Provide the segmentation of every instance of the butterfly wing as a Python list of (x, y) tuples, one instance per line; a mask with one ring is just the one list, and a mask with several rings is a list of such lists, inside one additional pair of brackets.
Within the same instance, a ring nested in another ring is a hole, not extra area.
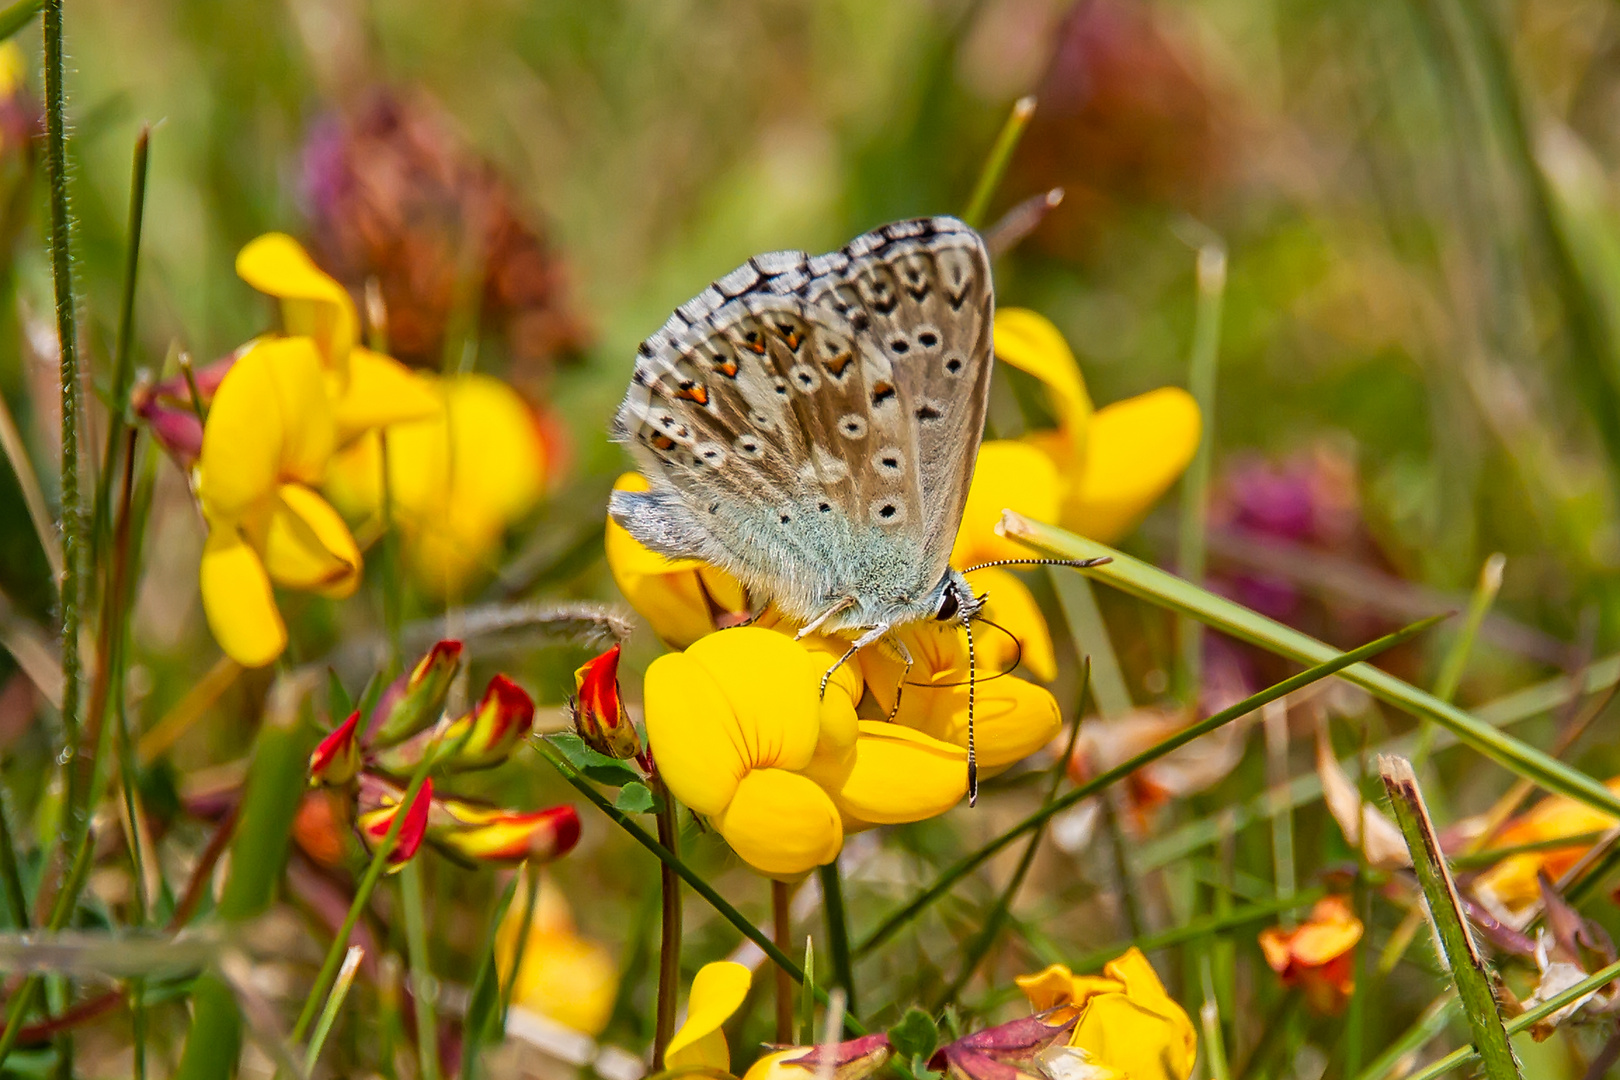
[(662, 329), (641, 345), (631, 387), (615, 421), (615, 438), (627, 444), (652, 489), (643, 494), (616, 493), (611, 512), (637, 539), (668, 556), (701, 558), (725, 567), (791, 616), (806, 620), (842, 598), (876, 598), (902, 604), (933, 586), (943, 573), (960, 518), (982, 431), (991, 362), (991, 283), (987, 257), (977, 233), (950, 217), (898, 222), (859, 237), (840, 251), (812, 258), (795, 251), (757, 256), (678, 309)]

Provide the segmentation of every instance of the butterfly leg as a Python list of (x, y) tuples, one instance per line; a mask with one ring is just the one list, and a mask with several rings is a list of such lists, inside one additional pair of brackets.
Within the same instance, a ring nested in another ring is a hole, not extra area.
[(893, 647), (902, 659), (904, 667), (897, 685), (893, 704), (887, 716), (888, 721), (892, 722), (898, 713), (904, 689), (914, 662), (913, 656), (903, 642), (896, 636), (891, 635), (886, 638), (887, 643)]
[(846, 610), (857, 602), (855, 597), (846, 597), (827, 610), (816, 616), (795, 634), (795, 640), (800, 640), (810, 634), (815, 632), (830, 619)]
[(890, 631), (890, 624), (880, 624), (866, 630), (824, 674), (820, 684), (820, 696), (824, 698), (827, 685), (833, 674), (857, 653), (861, 649), (880, 639)]

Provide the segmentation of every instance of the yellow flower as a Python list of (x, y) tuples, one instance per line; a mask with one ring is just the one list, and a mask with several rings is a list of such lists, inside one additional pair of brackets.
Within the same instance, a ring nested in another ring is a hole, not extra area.
[(688, 1000), (686, 1020), (672, 1037), (665, 1054), (665, 1067), (670, 1069), (693, 1066), (700, 1066), (725, 1072), (730, 1070), (730, 1055), (722, 1026), (741, 1005), (750, 987), (752, 973), (748, 967), (734, 962), (722, 961), (707, 964), (694, 976)]
[[(1571, 868), (1590, 848), (1590, 844), (1575, 844), (1570, 846), (1507, 856), (1476, 879), (1475, 888), (1481, 895), (1511, 912), (1517, 912), (1542, 899), (1536, 875), (1543, 870), (1555, 881)], [(1614, 826), (1614, 818), (1562, 796), (1552, 796), (1539, 802), (1528, 811), (1509, 822), (1494, 839), (1492, 847), (1510, 847), (1603, 831)], [(1610, 789), (1620, 794), (1620, 776), (1605, 782)]]
[(761, 627), (742, 627), (707, 635), (685, 651), (655, 659), (645, 678), (644, 703), (648, 741), (662, 777), (677, 798), (708, 818), (736, 853), (761, 873), (792, 880), (838, 856), (845, 832), (875, 824), (921, 820), (947, 810), (966, 793), (966, 758), (958, 748), (902, 727), (858, 720), (854, 711), (863, 689), (854, 666), (840, 667), (821, 700), (819, 681), (843, 649), (836, 640), (811, 638), (799, 643), (783, 633)]
[(592, 1037), (600, 1034), (610, 1019), (618, 982), (618, 968), (612, 956), (602, 945), (578, 934), (566, 899), (549, 879), (542, 875), (528, 936), (515, 980), (511, 973), (527, 904), (528, 887), (520, 887), (497, 932), (495, 954), (503, 985), (511, 985), (513, 1003)]
[(1019, 440), (986, 442), (982, 448), (964, 521), (953, 558), (959, 565), (1029, 554), (993, 533), (1002, 509), (1008, 508), (1107, 543), (1122, 537), (1185, 470), (1200, 443), (1201, 419), (1194, 399), (1180, 388), (1164, 387), (1093, 411), (1076, 359), (1057, 329), (1041, 315), (1024, 309), (1010, 308), (996, 312), (994, 333), (997, 358), (1036, 377), (1045, 384), (1058, 429), (1032, 433)]
[(1079, 1014), (1068, 1045), (1083, 1052), (1085, 1063), (1115, 1071), (1126, 1080), (1186, 1080), (1193, 1068), (1197, 1047), (1196, 1032), (1185, 1010), (1169, 997), (1147, 958), (1135, 947), (1106, 965), (1103, 976), (1075, 976), (1062, 964), (1053, 965), (1039, 973), (1015, 979), (1036, 1012), (1063, 1006), (1073, 1008)]
[[(964, 631), (956, 624), (923, 623), (896, 632), (915, 662), (907, 674), (899, 657), (881, 645), (864, 650), (857, 659), (870, 692), (885, 716), (893, 709), (896, 692), (901, 694), (894, 722), (963, 749), (967, 744), (969, 687), (968, 647)], [(1061, 715), (1054, 697), (1042, 687), (1011, 675), (995, 676), (1012, 662), (1012, 649), (1005, 638), (979, 624), (974, 631), (976, 674), (973, 701), (975, 749), (980, 777), (993, 776), (1051, 741), (1061, 728)]]
[(366, 431), (393, 423), (432, 417), (442, 406), (427, 382), (393, 359), (357, 345), (358, 320), (353, 300), (339, 283), (319, 269), (296, 241), (283, 233), (267, 233), (246, 244), (236, 259), (236, 272), (248, 285), (280, 300), (283, 326), (289, 336), (304, 336), (314, 343), (325, 370), (339, 445), (345, 445)]
[[(390, 424), (386, 430), (391, 508), (403, 538), (406, 560), (422, 586), (441, 598), (459, 591), (465, 580), (490, 567), (509, 527), (533, 509), (545, 490), (547, 454), (534, 414), (517, 392), (500, 380), (476, 374), (437, 380), (414, 376), (443, 404), (429, 418)], [(336, 502), (353, 514), (377, 514), (381, 508), (382, 436), (371, 431), (334, 460), (326, 484)]]
[(1352, 912), (1345, 897), (1329, 895), (1316, 903), (1308, 920), (1294, 928), (1268, 927), (1259, 935), (1259, 943), (1269, 966), (1279, 975), (1284, 985), (1301, 987), (1312, 1009), (1325, 1014), (1336, 1014), (1344, 1008), (1354, 987), (1354, 948), (1363, 936), (1363, 924)]
[(335, 443), (335, 423), (316, 352), (307, 338), (260, 341), (235, 363), (215, 394), (205, 427), (197, 475), (197, 490), (209, 529), (200, 569), (201, 592), (210, 629), (228, 656), (249, 668), (268, 664), (284, 650), (288, 636), (272, 592), (272, 583), (335, 598), (351, 595), (359, 583), (361, 556), (343, 520), (312, 488), (324, 472)]
[[(684, 648), (716, 629), (725, 616), (746, 614), (749, 609), (746, 591), (730, 574), (697, 559), (672, 560), (647, 549), (611, 518), (607, 519), (605, 544), (608, 566), (620, 590), (632, 607), (647, 620), (661, 639), (672, 648)], [(615, 490), (641, 492), (649, 489), (648, 481), (636, 472), (622, 474), (615, 484)]]

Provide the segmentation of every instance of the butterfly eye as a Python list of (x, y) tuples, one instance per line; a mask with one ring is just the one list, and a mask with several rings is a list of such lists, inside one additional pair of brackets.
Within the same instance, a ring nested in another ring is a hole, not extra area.
[(959, 603), (955, 588), (948, 587), (943, 594), (936, 616), (937, 621), (949, 621), (957, 616), (959, 609)]

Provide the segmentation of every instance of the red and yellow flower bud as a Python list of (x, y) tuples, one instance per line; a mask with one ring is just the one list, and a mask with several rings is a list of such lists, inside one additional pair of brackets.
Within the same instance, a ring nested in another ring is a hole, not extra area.
[(528, 861), (540, 864), (565, 855), (574, 847), (580, 837), (580, 821), (573, 806), (565, 805), (529, 812), (520, 812), (481, 806), (454, 799), (443, 799), (434, 804), (428, 831), (430, 841), (450, 853), (467, 859), (513, 864)]
[(396, 680), (383, 694), (373, 714), (372, 733), (368, 741), (372, 747), (387, 747), (403, 741), (435, 723), (440, 717), (444, 702), (459, 666), (463, 647), (460, 641), (447, 640), (436, 643), (408, 675)]
[(358, 775), (363, 761), (357, 732), (360, 713), (356, 709), (345, 722), (321, 740), (310, 756), (308, 769), (311, 786), (339, 786), (347, 784)]
[(600, 753), (624, 760), (642, 753), (641, 741), (628, 715), (619, 691), (617, 672), (621, 649), (616, 645), (582, 666), (575, 673), (577, 696), (573, 705), (573, 719), (575, 730), (588, 746)]
[[(373, 851), (386, 838), (396, 815), (400, 813), (403, 790), (371, 774), (362, 774), (359, 795), (360, 812), (357, 818), (358, 830), (368, 849)], [(387, 857), (389, 873), (397, 871), (414, 856), (427, 832), (430, 808), (433, 804), (433, 786), (430, 778), (423, 785), (404, 812), (405, 820)]]
[(441, 734), (437, 729), (423, 730), (409, 740), (378, 755), (377, 762), (390, 772), (403, 773), (412, 770), (435, 741), (439, 747), (435, 769), (457, 772), (489, 768), (503, 763), (530, 733), (534, 714), (534, 702), (523, 689), (505, 675), (497, 674), (489, 683), (481, 700), (474, 709), (446, 725)]

